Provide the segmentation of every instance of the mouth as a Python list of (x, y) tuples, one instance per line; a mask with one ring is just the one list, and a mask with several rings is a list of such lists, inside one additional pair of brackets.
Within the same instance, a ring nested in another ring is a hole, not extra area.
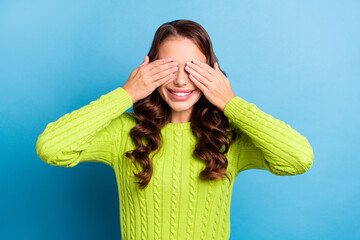
[(178, 95), (182, 95), (186, 94), (184, 95), (190, 94), (194, 91), (196, 90), (194, 89), (195, 90), (187, 89), (166, 89), (173, 94)]
[(176, 100), (185, 100), (189, 98), (190, 98), (190, 97), (195, 90), (184, 90), (178, 91), (180, 90), (175, 91), (172, 89), (173, 90), (167, 89), (170, 94), (171, 97)]

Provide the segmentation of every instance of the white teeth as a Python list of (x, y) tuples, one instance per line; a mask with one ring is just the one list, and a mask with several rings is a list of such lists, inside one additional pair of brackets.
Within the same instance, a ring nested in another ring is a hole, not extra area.
[(181, 96), (185, 96), (191, 94), (191, 92), (187, 93), (176, 93), (171, 91), (171, 93), (175, 94), (173, 95)]

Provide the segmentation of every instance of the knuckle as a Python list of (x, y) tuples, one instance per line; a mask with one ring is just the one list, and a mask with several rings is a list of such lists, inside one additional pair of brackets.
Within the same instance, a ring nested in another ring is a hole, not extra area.
[(148, 77), (144, 74), (142, 73), (140, 77), (142, 78), (144, 83), (146, 83), (148, 81)]
[(146, 88), (150, 87), (151, 83), (150, 82), (145, 80), (143, 83), (144, 87)]
[(162, 77), (166, 76), (166, 73), (162, 72), (161, 72), (157, 74), (156, 75), (156, 79), (162, 78)]
[(174, 72), (174, 70), (172, 69), (168, 69), (166, 72), (166, 74), (170, 74)]
[(171, 71), (165, 71), (167, 72), (163, 72), (161, 76), (164, 77), (165, 77), (171, 74)]

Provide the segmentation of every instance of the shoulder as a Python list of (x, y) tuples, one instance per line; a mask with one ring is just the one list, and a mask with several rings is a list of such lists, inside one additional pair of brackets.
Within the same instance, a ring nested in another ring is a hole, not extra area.
[(121, 125), (122, 126), (126, 128), (131, 128), (135, 126), (137, 124), (136, 119), (133, 112), (125, 112), (121, 114), (117, 119)]
[(124, 135), (125, 137), (127, 135), (123, 133), (128, 133), (136, 124), (136, 120), (133, 113), (129, 112), (124, 112), (119, 116), (113, 119), (107, 127), (106, 126), (107, 131), (117, 137), (121, 136), (121, 139)]
[(255, 148), (253, 141), (248, 134), (247, 134), (235, 123), (229, 119), (229, 127), (236, 132), (237, 136), (235, 142), (238, 143), (234, 145), (241, 146), (241, 148), (251, 148), (251, 149)]
[(228, 119), (229, 124), (229, 128), (233, 130), (238, 134), (241, 134), (242, 132), (242, 130), (230, 119)]
[(134, 113), (130, 112), (124, 112), (119, 116), (117, 117), (112, 120), (107, 128), (111, 131), (115, 131), (118, 132), (122, 130), (126, 130), (126, 129), (130, 131), (130, 129), (136, 125), (136, 120), (134, 116)]

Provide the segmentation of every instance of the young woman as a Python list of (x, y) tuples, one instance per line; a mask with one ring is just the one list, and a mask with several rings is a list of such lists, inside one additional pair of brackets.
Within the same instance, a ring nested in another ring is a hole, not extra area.
[[(246, 169), (263, 169), (280, 176), (302, 174), (312, 166), (314, 157), (312, 149), (307, 139), (285, 123), (260, 110), (257, 106), (234, 94), (224, 71), (221, 70), (213, 50), (211, 41), (205, 29), (197, 23), (189, 20), (177, 20), (164, 24), (156, 31), (151, 48), (143, 63), (131, 73), (126, 83), (76, 111), (66, 114), (54, 122), (48, 124), (38, 139), (36, 146), (37, 155), (48, 164), (71, 168), (81, 162), (102, 162), (112, 167), (116, 175), (119, 193), (122, 239), (217, 239), (230, 239), (230, 205), (233, 184), (237, 175)], [(124, 112), (132, 106), (134, 112)]]

